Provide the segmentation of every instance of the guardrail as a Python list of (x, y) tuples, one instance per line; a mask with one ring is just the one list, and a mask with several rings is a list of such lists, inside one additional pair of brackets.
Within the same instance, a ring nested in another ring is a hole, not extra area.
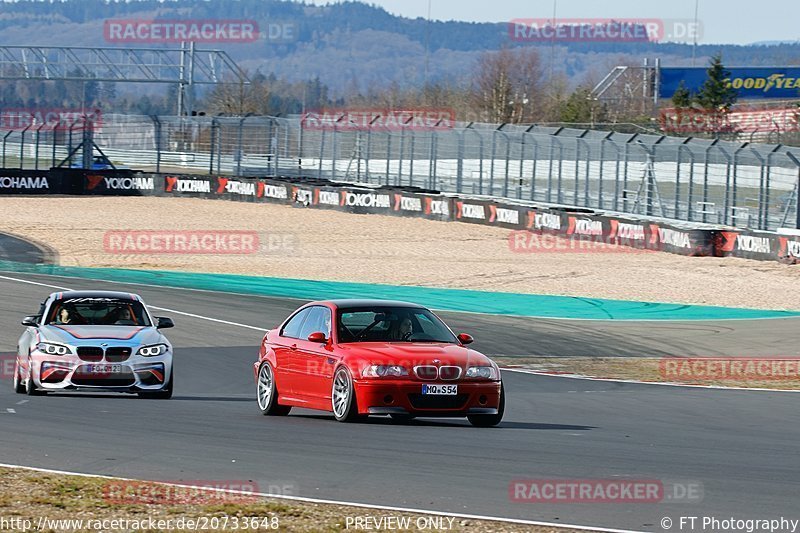
[(258, 178), (148, 173), (129, 171), (92, 171), (57, 169), (45, 171), (4, 169), (0, 175), (0, 194), (53, 194), (119, 196), (179, 196), (281, 204), (309, 208), (337, 210), (356, 213), (380, 214), (479, 224), (509, 229), (509, 247), (519, 246), (521, 252), (545, 251), (556, 244), (537, 241), (531, 250), (526, 234), (588, 242), (590, 247), (580, 247), (577, 251), (608, 251), (608, 245), (618, 245), (646, 251), (659, 251), (691, 256), (729, 256), (794, 263), (800, 261), (800, 232), (794, 235), (752, 231), (722, 226), (672, 221), (655, 217), (629, 215), (582, 208), (571, 208), (463, 195), (455, 195), (406, 187), (385, 186), (367, 187), (341, 182), (303, 178)]

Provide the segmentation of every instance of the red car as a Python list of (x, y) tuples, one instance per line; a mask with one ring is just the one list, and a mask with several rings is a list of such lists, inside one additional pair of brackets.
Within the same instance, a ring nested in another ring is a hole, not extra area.
[(259, 409), (266, 415), (287, 415), (293, 406), (333, 412), (336, 419), (345, 423), (371, 415), (388, 415), (397, 420), (408, 420), (418, 416), (431, 417), (467, 417), (474, 426), (495, 426), (502, 420), (505, 400), (499, 367), (487, 357), (465, 346), (474, 340), (467, 334), (456, 335), (431, 311), (418, 305), (402, 302), (367, 300), (335, 300), (310, 303), (298, 309), (279, 328), (266, 332), (257, 361), (254, 365)]

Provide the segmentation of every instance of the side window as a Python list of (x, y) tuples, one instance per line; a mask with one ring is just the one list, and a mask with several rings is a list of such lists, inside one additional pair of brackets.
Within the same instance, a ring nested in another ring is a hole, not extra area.
[(306, 308), (301, 311), (292, 317), (281, 331), (280, 335), (284, 337), (296, 338), (300, 338), (301, 328), (306, 318), (311, 310), (311, 308)]
[(326, 307), (320, 306), (311, 307), (307, 318), (302, 327), (300, 333), (299, 338), (303, 339), (307, 339), (310, 334), (317, 332), (325, 332), (326, 338), (330, 338), (331, 311)]

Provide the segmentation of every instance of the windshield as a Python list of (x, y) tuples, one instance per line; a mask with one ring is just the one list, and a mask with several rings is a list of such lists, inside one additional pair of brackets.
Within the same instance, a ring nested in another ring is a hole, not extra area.
[(442, 321), (425, 308), (394, 307), (367, 307), (338, 310), (338, 337), (340, 343), (367, 342), (426, 342), (457, 343), (457, 339)]
[(101, 297), (73, 298), (58, 300), (51, 305), (46, 324), (51, 325), (105, 325), (128, 326), (152, 326), (149, 318), (141, 302), (129, 299), (122, 299)]

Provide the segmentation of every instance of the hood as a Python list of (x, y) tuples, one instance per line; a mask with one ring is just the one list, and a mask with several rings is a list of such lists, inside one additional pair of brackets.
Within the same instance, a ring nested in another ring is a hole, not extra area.
[(128, 326), (78, 325), (47, 325), (39, 328), (40, 336), (42, 340), (57, 342), (69, 345), (85, 344), (92, 345), (99, 341), (116, 341), (127, 345), (150, 344), (164, 341), (163, 336), (154, 327)]
[(491, 364), (490, 360), (481, 353), (463, 346), (452, 344), (420, 343), (382, 343), (370, 342), (368, 343), (351, 343), (339, 345), (340, 350), (350, 358), (364, 359), (364, 363), (375, 364), (400, 364), (407, 367), (430, 364), (436, 359), (440, 361), (437, 365), (451, 365), (465, 367), (469, 365), (484, 365)]

